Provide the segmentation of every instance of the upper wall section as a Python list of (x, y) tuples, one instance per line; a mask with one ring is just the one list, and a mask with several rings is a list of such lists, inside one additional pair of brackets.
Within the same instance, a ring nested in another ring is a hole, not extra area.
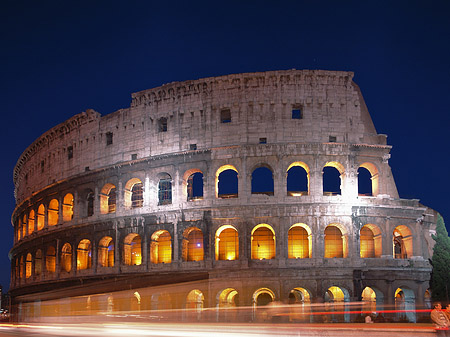
[(377, 134), (358, 86), (352, 81), (353, 72), (310, 70), (288, 70), (257, 73), (248, 73), (208, 78), (192, 81), (170, 83), (154, 89), (133, 93), (131, 107), (101, 117), (99, 113), (89, 110), (77, 115), (46, 132), (24, 151), (17, 163), (14, 172), (15, 194), (18, 203), (46, 186), (84, 172), (124, 162), (163, 154), (235, 145), (299, 143), (322, 143), (333, 142), (355, 144), (386, 145), (386, 136)]

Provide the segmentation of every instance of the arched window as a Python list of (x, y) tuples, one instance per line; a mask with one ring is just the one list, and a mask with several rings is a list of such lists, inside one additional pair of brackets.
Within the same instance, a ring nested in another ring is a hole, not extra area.
[(72, 268), (72, 248), (70, 244), (69, 243), (65, 243), (62, 248), (61, 251), (61, 269), (66, 272), (70, 272)]
[(99, 196), (100, 198), (100, 213), (102, 214), (115, 213), (116, 209), (116, 188), (113, 184), (109, 183), (107, 183), (102, 189)]
[(413, 253), (413, 237), (411, 232), (409, 228), (404, 225), (400, 225), (395, 228), (393, 234), (393, 247), (394, 255), (393, 253), (395, 259), (406, 259), (411, 257)]
[(49, 246), (47, 249), (46, 256), (46, 269), (48, 273), (53, 273), (55, 272), (56, 256), (56, 252), (54, 247), (53, 246)]
[(82, 239), (78, 245), (77, 254), (77, 270), (83, 270), (91, 268), (92, 255), (91, 248), (91, 244), (90, 240), (86, 239)]
[(15, 260), (15, 277), (16, 281), (19, 280), (20, 280), (20, 271), (19, 260), (21, 259), (17, 258)]
[(131, 233), (127, 235), (124, 241), (124, 263), (127, 265), (141, 265), (142, 261), (141, 244), (141, 238), (139, 234)]
[(294, 162), (288, 167), (287, 174), (287, 196), (303, 196), (309, 194), (309, 167), (305, 163), (301, 162)]
[(32, 274), (32, 257), (31, 253), (28, 253), (26, 257), (25, 276), (26, 278), (30, 278)]
[(114, 265), (114, 242), (112, 238), (108, 236), (104, 236), (99, 242), (98, 255), (98, 262), (99, 266), (104, 267), (113, 267)]
[(108, 213), (115, 213), (116, 211), (116, 188), (114, 187), (112, 187), (109, 192), (107, 196), (108, 198), (108, 204), (107, 202), (108, 208)]
[(172, 263), (172, 251), (171, 236), (169, 232), (165, 230), (160, 230), (152, 234), (151, 241), (151, 262), (155, 264), (162, 263)]
[(28, 220), (28, 233), (29, 235), (33, 233), (35, 224), (35, 214), (34, 210), (30, 210)]
[(27, 234), (27, 218), (25, 213), (22, 218), (22, 237), (24, 238)]
[(63, 216), (63, 220), (64, 222), (71, 221), (73, 218), (73, 214), (74, 198), (72, 194), (70, 193), (68, 193), (64, 196), (62, 208)]
[(223, 308), (236, 307), (239, 305), (239, 295), (237, 291), (235, 289), (231, 288), (227, 288), (223, 290), (219, 294), (218, 298), (218, 302), (219, 308)]
[(265, 306), (269, 304), (275, 300), (275, 295), (273, 291), (267, 288), (261, 288), (257, 290), (256, 290), (253, 295), (252, 297), (254, 306)]
[(275, 233), (271, 226), (264, 224), (260, 224), (255, 227), (252, 232), (251, 241), (251, 255), (252, 259), (262, 260), (265, 259), (274, 259), (276, 254), (275, 253)]
[(40, 204), (38, 208), (37, 219), (37, 229), (38, 231), (43, 229), (44, 228), (45, 214), (45, 208), (43, 204)]
[(366, 286), (363, 290), (361, 297), (362, 297), (363, 307), (363, 311), (369, 312), (376, 312), (376, 295), (375, 291), (371, 288)]
[(329, 304), (326, 306), (330, 309), (327, 309), (331, 312), (328, 318), (330, 321), (341, 322), (350, 322), (350, 316), (348, 313), (344, 313), (349, 309), (344, 303), (349, 301), (349, 293), (347, 289), (338, 287), (337, 286), (333, 286), (329, 288), (325, 294), (324, 301)]
[(291, 290), (288, 297), (289, 301), (287, 302), (290, 304), (303, 304), (310, 303), (310, 300), (311, 296), (308, 290), (299, 287)]
[(17, 241), (20, 241), (22, 237), (21, 222), (21, 220), (18, 220), (18, 225), (16, 221), (16, 225), (15, 229), (16, 233)]
[(372, 196), (372, 184), (370, 171), (363, 167), (359, 167), (358, 170), (358, 195), (361, 196)]
[(20, 279), (23, 279), (24, 275), (24, 258), (22, 255), (20, 258), (20, 269), (19, 273), (20, 275)]
[(381, 233), (380, 229), (376, 226), (371, 224), (369, 224), (362, 227), (360, 231), (360, 258), (371, 258), (380, 257), (382, 252), (381, 248), (382, 240)]
[(345, 237), (342, 233), (339, 227), (332, 225), (328, 225), (325, 230), (325, 249), (324, 258), (341, 258), (346, 257), (346, 247), (344, 247), (346, 243)]
[(194, 309), (201, 310), (203, 307), (204, 297), (203, 293), (200, 290), (197, 289), (190, 291), (186, 299), (186, 309)]
[(305, 225), (298, 224), (293, 226), (289, 229), (288, 236), (288, 258), (292, 259), (303, 258), (310, 258), (311, 246), (311, 242), (310, 238), (311, 232), (309, 228)]
[(219, 228), (216, 233), (215, 242), (215, 250), (216, 260), (237, 260), (239, 257), (239, 239), (237, 230), (233, 226), (227, 225)]
[(251, 189), (251, 194), (263, 194), (271, 196), (274, 195), (274, 185), (273, 174), (272, 170), (267, 167), (262, 166), (257, 168), (252, 172)]
[(374, 164), (367, 162), (361, 164), (358, 170), (358, 194), (362, 196), (375, 196), (379, 194), (378, 170)]
[(406, 318), (410, 322), (415, 322), (416, 318), (415, 311), (416, 313), (415, 300), (415, 296), (414, 291), (408, 288), (404, 287), (397, 289), (395, 293), (395, 308), (397, 315), (397, 319), (402, 319)]
[(183, 236), (183, 246), (182, 253), (184, 261), (201, 261), (204, 259), (203, 240), (203, 234), (201, 230), (195, 227), (190, 227), (184, 231)]
[(158, 186), (158, 204), (160, 205), (164, 205), (171, 204), (172, 202), (172, 179), (170, 175), (166, 173), (160, 175), (160, 178)]
[(48, 213), (48, 224), (49, 226), (53, 226), (57, 224), (59, 219), (59, 203), (57, 199), (52, 199), (49, 204)]
[(230, 165), (225, 165), (218, 169), (216, 173), (216, 198), (238, 198), (238, 172), (234, 166)]
[(35, 260), (34, 271), (35, 276), (40, 276), (42, 272), (42, 252), (39, 248), (36, 252), (35, 256)]
[(139, 183), (134, 184), (131, 190), (131, 207), (134, 208), (138, 208), (143, 207), (143, 185), (141, 182), (137, 182)]
[(341, 177), (343, 174), (344, 170), (343, 166), (339, 163), (335, 162), (328, 162), (323, 169), (323, 195), (328, 196), (341, 195)]
[(86, 204), (87, 216), (88, 217), (92, 216), (94, 213), (94, 193), (93, 191), (89, 191), (87, 194), (86, 200)]
[(187, 201), (194, 201), (203, 199), (203, 173), (201, 172), (195, 172), (188, 177), (187, 182)]
[(137, 178), (132, 178), (126, 183), (124, 191), (124, 201), (125, 207), (132, 208), (139, 208), (143, 206), (143, 185), (141, 181)]

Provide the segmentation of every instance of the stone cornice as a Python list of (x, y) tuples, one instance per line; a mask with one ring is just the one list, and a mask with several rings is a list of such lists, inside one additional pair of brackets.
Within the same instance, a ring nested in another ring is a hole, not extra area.
[(131, 107), (149, 106), (162, 101), (172, 101), (184, 96), (197, 95), (209, 95), (214, 91), (220, 89), (228, 90), (233, 89), (243, 90), (261, 87), (268, 87), (272, 88), (287, 85), (326, 85), (351, 87), (354, 72), (315, 70), (297, 70), (293, 69), (290, 70), (235, 74), (181, 82), (174, 82), (154, 88), (133, 93)]

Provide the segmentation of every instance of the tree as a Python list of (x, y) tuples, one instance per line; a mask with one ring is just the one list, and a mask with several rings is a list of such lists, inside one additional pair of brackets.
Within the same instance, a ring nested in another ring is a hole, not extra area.
[(450, 238), (445, 226), (444, 220), (440, 214), (438, 216), (436, 226), (436, 235), (432, 235), (432, 237), (436, 242), (433, 249), (433, 254), (431, 262), (433, 269), (432, 268), (431, 286), (432, 296), (433, 300), (437, 300), (449, 302), (450, 296)]

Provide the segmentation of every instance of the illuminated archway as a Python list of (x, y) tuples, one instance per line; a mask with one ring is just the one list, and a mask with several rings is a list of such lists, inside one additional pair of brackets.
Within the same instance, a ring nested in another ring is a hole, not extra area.
[(30, 210), (28, 220), (28, 235), (32, 234), (34, 232), (35, 220), (35, 214), (34, 210)]
[(350, 315), (347, 313), (348, 309), (345, 304), (350, 299), (348, 291), (344, 288), (339, 287), (335, 286), (331, 286), (327, 291), (324, 298), (325, 302), (330, 303), (330, 306), (327, 308), (332, 312), (325, 316), (327, 320), (335, 321), (340, 322), (350, 322)]
[(98, 249), (98, 265), (101, 267), (113, 267), (114, 265), (114, 257), (115, 251), (114, 242), (112, 238), (108, 236), (104, 236), (99, 242)]
[(172, 177), (167, 173), (161, 173), (157, 176), (159, 177), (158, 188), (158, 205), (167, 205), (172, 203)]
[(324, 165), (323, 171), (323, 177), (322, 175), (323, 183), (323, 195), (327, 196), (340, 195), (342, 192), (342, 186), (341, 188), (343, 176), (345, 171), (343, 165), (337, 162), (329, 162)]
[(309, 194), (309, 173), (310, 171), (308, 166), (303, 162), (298, 161), (290, 164), (286, 172), (287, 176), (287, 196), (303, 196)]
[(143, 185), (141, 180), (137, 178), (132, 178), (125, 184), (124, 193), (124, 201), (125, 207), (132, 208), (139, 208), (143, 206)]
[(413, 236), (411, 231), (408, 227), (404, 225), (400, 225), (395, 228), (393, 232), (393, 255), (395, 259), (405, 259), (410, 258), (413, 254)]
[(415, 307), (415, 298), (414, 291), (406, 287), (399, 287), (395, 292), (394, 299), (395, 297), (395, 309), (397, 314), (397, 318), (400, 319), (406, 318), (409, 322), (414, 323), (416, 322)]
[(103, 186), (99, 195), (100, 199), (100, 213), (103, 214), (115, 213), (116, 209), (116, 186), (110, 183), (108, 183)]
[(216, 187), (216, 198), (238, 198), (238, 171), (234, 166), (230, 165), (225, 165), (221, 167), (216, 171), (215, 185)]
[(70, 193), (68, 193), (64, 196), (63, 201), (62, 210), (63, 216), (63, 220), (64, 222), (71, 221), (73, 218), (73, 214), (74, 198), (72, 194)]
[(377, 307), (376, 309), (377, 299), (376, 293), (372, 288), (368, 287), (365, 287), (362, 292), (361, 296), (363, 304), (363, 311), (368, 312), (376, 312)]
[(251, 179), (251, 194), (262, 194), (272, 196), (274, 195), (274, 187), (273, 170), (266, 164), (261, 164), (260, 166), (255, 168), (252, 172)]
[(237, 230), (233, 226), (229, 225), (224, 225), (219, 228), (216, 232), (215, 239), (215, 256), (216, 260), (237, 260), (239, 257), (239, 238)]
[(186, 172), (183, 181), (183, 190), (186, 194), (186, 201), (195, 201), (203, 199), (203, 173), (197, 169), (193, 169)]
[(324, 232), (325, 236), (324, 242), (325, 246), (325, 250), (324, 255), (325, 258), (343, 258), (347, 257), (347, 237), (345, 232), (343, 232), (344, 228), (337, 224), (332, 224), (327, 226)]
[(237, 290), (233, 288), (227, 288), (218, 293), (218, 304), (219, 308), (236, 307), (239, 305), (239, 296)]
[(268, 259), (274, 259), (276, 255), (275, 237), (275, 233), (273, 229), (270, 225), (266, 224), (259, 224), (253, 228), (251, 235), (251, 258), (259, 260)]
[(78, 245), (77, 252), (77, 270), (82, 270), (91, 268), (92, 257), (91, 244), (90, 240), (86, 239), (82, 239)]
[(261, 288), (257, 290), (256, 290), (253, 295), (252, 297), (254, 306), (265, 306), (274, 301), (275, 299), (275, 294), (271, 289), (267, 288)]
[(38, 249), (35, 254), (34, 268), (34, 272), (35, 276), (40, 276), (42, 272), (42, 251), (39, 249)]
[(19, 271), (20, 279), (23, 279), (24, 277), (24, 256), (21, 256), (20, 259), (20, 269)]
[(27, 228), (28, 230), (27, 221), (27, 217), (25, 213), (22, 218), (21, 230), (22, 232), (22, 238), (24, 238), (27, 234)]
[(38, 231), (43, 229), (44, 228), (45, 220), (45, 208), (43, 204), (40, 204), (38, 208), (37, 217), (37, 229)]
[(151, 237), (151, 243), (150, 254), (151, 262), (155, 264), (162, 263), (172, 263), (172, 239), (170, 233), (166, 230), (160, 230), (153, 233)]
[(29, 253), (26, 255), (25, 276), (27, 279), (31, 277), (32, 275), (32, 257), (31, 253)]
[(141, 242), (141, 238), (139, 234), (134, 233), (130, 233), (125, 237), (124, 242), (124, 265), (141, 265), (142, 261)]
[(381, 256), (382, 252), (382, 240), (381, 231), (378, 226), (371, 224), (367, 224), (362, 227), (360, 231), (360, 258), (377, 258)]
[(312, 249), (311, 230), (307, 225), (303, 224), (295, 224), (289, 229), (288, 234), (288, 258), (292, 259), (305, 258), (310, 258)]
[(48, 224), (49, 226), (53, 226), (57, 224), (58, 223), (59, 215), (59, 204), (58, 200), (54, 199), (52, 199), (51, 201), (50, 199), (50, 203), (48, 206)]
[(70, 244), (69, 243), (65, 243), (62, 248), (61, 251), (61, 259), (60, 263), (61, 265), (61, 269), (66, 272), (70, 272), (72, 268), (72, 248)]
[(183, 260), (186, 261), (201, 261), (204, 259), (203, 238), (203, 234), (201, 230), (195, 227), (190, 227), (185, 230), (183, 234), (182, 250)]
[(296, 287), (289, 292), (288, 299), (288, 304), (295, 305), (287, 310), (289, 310), (289, 322), (300, 322), (309, 323), (312, 317), (311, 314), (311, 304), (310, 306), (311, 298), (311, 294), (306, 288)]
[(203, 308), (204, 299), (204, 295), (203, 294), (200, 290), (196, 289), (190, 291), (187, 296), (186, 299), (186, 309), (195, 309), (199, 311)]
[[(364, 162), (366, 163), (361, 164), (358, 170), (358, 195), (370, 195), (375, 196), (379, 194), (379, 176), (377, 167), (372, 163), (368, 162)], [(367, 169), (367, 172), (362, 171)], [(369, 186), (365, 189), (364, 186)], [(361, 173), (361, 178), (360, 176)]]
[(133, 294), (133, 295), (130, 300), (130, 307), (131, 311), (140, 311), (141, 309), (141, 296), (139, 292), (137, 291), (136, 290)]
[(49, 246), (47, 249), (46, 254), (46, 271), (49, 273), (53, 273), (55, 272), (56, 260), (56, 252), (54, 247), (53, 246)]

